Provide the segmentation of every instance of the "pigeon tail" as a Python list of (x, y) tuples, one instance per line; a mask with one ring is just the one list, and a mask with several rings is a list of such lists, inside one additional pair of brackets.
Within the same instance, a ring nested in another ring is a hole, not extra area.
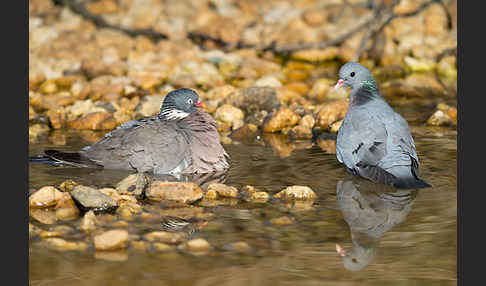
[[(31, 162), (35, 162), (51, 164), (64, 164), (71, 165), (77, 167), (102, 168), (103, 166), (90, 159), (84, 155), (78, 152), (65, 152), (54, 150), (45, 150), (45, 156), (32, 157), (28, 159)], [(32, 158), (34, 159), (34, 161), (30, 160)]]
[(398, 189), (420, 189), (425, 188), (432, 187), (430, 184), (419, 178), (411, 177), (407, 177), (409, 178), (397, 178), (392, 182), (393, 186)]

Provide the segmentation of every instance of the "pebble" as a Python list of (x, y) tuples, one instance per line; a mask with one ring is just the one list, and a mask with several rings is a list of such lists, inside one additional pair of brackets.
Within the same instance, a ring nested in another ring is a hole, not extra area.
[(83, 208), (87, 210), (93, 210), (96, 212), (110, 212), (115, 210), (118, 206), (117, 201), (109, 196), (96, 189), (81, 185), (77, 185), (70, 193), (71, 197)]
[(274, 112), (270, 113), (264, 121), (263, 124), (263, 132), (276, 132), (281, 131), (284, 127), (292, 127), (296, 125), (299, 121), (300, 117), (291, 110), (287, 108), (282, 108)]
[(129, 195), (138, 196), (142, 194), (142, 190), (136, 190), (136, 186), (137, 174), (131, 174), (125, 178), (121, 181), (117, 183), (116, 188), (117, 192), (122, 195)]
[(128, 231), (121, 229), (114, 229), (102, 233), (93, 237), (94, 246), (96, 250), (113, 250), (122, 249), (127, 247), (128, 237)]
[(231, 186), (228, 186), (224, 184), (218, 183), (213, 183), (208, 186), (207, 191), (213, 191), (217, 193), (217, 195), (222, 197), (237, 198), (238, 196), (238, 191), (235, 187)]
[(183, 250), (190, 252), (206, 252), (210, 250), (211, 246), (208, 241), (202, 238), (197, 238), (188, 241), (178, 247), (178, 249)]
[(104, 111), (99, 111), (97, 112), (92, 112), (82, 116), (79, 118), (72, 121), (67, 121), (67, 127), (69, 128), (81, 130), (109, 130), (114, 129), (117, 125), (116, 121), (112, 114)]
[(270, 222), (271, 225), (280, 226), (293, 224), (293, 220), (290, 217), (286, 216), (282, 216), (284, 217), (275, 218), (271, 219)]
[(43, 208), (52, 206), (56, 205), (63, 195), (59, 190), (52, 186), (45, 186), (40, 189), (31, 195), (29, 197), (29, 207), (36, 208)]
[(96, 229), (96, 225), (98, 224), (96, 217), (96, 216), (92, 210), (86, 212), (80, 222), (79, 229), (81, 229), (83, 231), (88, 233), (91, 232)]
[(321, 128), (322, 131), (326, 131), (330, 129), (331, 124), (343, 119), (347, 111), (349, 101), (345, 100), (340, 100), (338, 101), (334, 101), (324, 105), (318, 112), (316, 116), (316, 121), (315, 125)]
[(84, 251), (88, 249), (88, 246), (83, 242), (77, 242), (67, 241), (61, 238), (58, 238), (55, 237), (51, 238), (43, 239), (49, 249), (52, 249), (58, 251)]
[(310, 188), (306, 186), (300, 186), (294, 185), (296, 186), (290, 186), (276, 194), (274, 197), (278, 199), (284, 200), (313, 200), (317, 198), (317, 196), (314, 191)]
[(160, 201), (169, 201), (185, 203), (189, 204), (195, 202), (203, 197), (203, 191), (199, 186), (194, 183), (190, 182), (174, 182), (160, 181), (156, 180), (151, 183), (146, 193), (147, 198), (151, 200)]
[(187, 239), (187, 234), (183, 232), (173, 232), (159, 231), (155, 231), (146, 234), (142, 237), (146, 240), (150, 242), (159, 242), (167, 244), (178, 244), (182, 242)]

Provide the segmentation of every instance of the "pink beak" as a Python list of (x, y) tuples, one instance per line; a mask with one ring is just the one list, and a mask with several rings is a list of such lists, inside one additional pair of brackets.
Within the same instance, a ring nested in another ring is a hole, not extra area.
[(335, 86), (335, 89), (340, 88), (342, 85), (346, 80), (341, 79), (340, 78)]
[(338, 244), (336, 244), (336, 249), (337, 253), (341, 256), (345, 256), (346, 255), (346, 251)]
[(198, 107), (203, 107), (203, 105), (200, 101), (196, 101), (198, 102), (195, 102), (195, 105)]

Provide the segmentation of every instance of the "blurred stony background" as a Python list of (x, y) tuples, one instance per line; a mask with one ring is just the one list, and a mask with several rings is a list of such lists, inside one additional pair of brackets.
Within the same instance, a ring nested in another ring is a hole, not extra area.
[[(127, 121), (158, 113), (163, 98), (168, 91), (182, 87), (193, 88), (199, 92), (205, 109), (217, 120), (225, 143), (259, 133), (281, 133), (291, 139), (309, 139), (318, 132), (336, 132), (346, 111), (348, 90), (333, 90), (339, 68), (345, 61), (358, 60), (372, 70), (384, 97), (395, 106), (420, 106), (428, 110), (423, 117), (414, 119), (415, 123), (455, 127), (457, 119), (456, 101), (457, 85), (456, 43), (457, 39), (456, 1), (403, 0), (399, 1), (311, 0), (296, 1), (234, 0), (111, 0), (68, 1), (29, 0), (29, 142), (33, 142), (53, 129), (110, 130)], [(61, 133), (50, 139), (57, 145), (66, 141)], [(126, 31), (150, 31), (152, 35), (138, 35)], [(85, 16), (79, 13), (79, 7), (85, 7)], [(88, 17), (105, 20), (101, 24)]]

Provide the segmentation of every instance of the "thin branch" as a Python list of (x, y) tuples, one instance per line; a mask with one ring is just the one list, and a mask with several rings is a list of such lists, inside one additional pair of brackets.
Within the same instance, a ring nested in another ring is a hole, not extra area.
[(68, 7), (75, 13), (80, 15), (84, 18), (94, 23), (98, 27), (103, 28), (107, 28), (119, 31), (124, 33), (132, 37), (141, 36), (147, 36), (155, 40), (168, 39), (167, 35), (156, 31), (150, 28), (144, 29), (130, 29), (110, 24), (104, 20), (101, 16), (93, 14), (87, 10), (83, 4), (75, 0), (57, 0), (64, 4)]

